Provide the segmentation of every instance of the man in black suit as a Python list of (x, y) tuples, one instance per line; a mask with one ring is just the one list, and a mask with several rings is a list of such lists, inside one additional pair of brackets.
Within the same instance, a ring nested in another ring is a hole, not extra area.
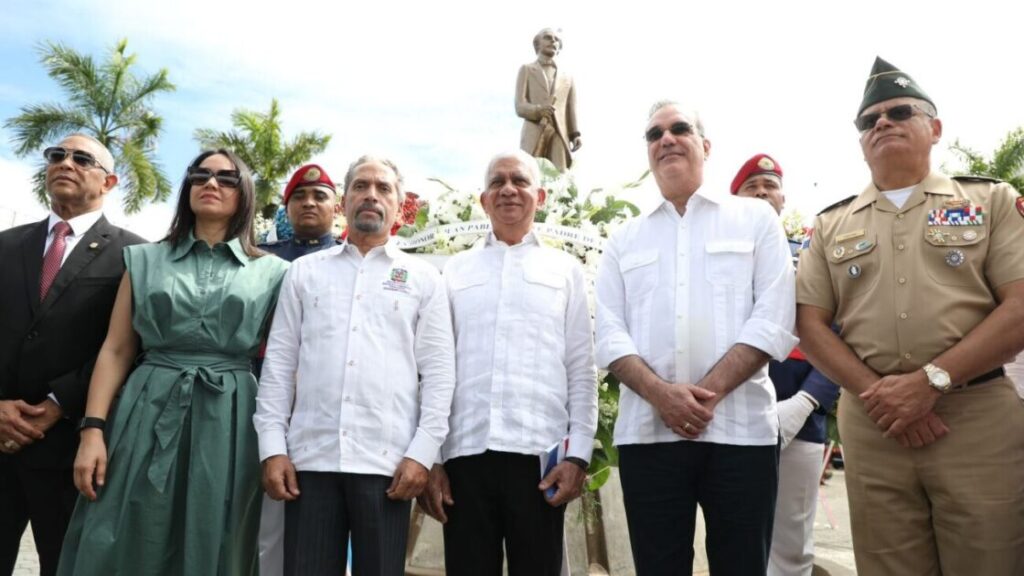
[(46, 220), (0, 232), (0, 402), (0, 575), (12, 574), (25, 526), (31, 521), (43, 576), (55, 573), (64, 535), (77, 495), (73, 482), (72, 467), (78, 444), (78, 425), (83, 413), (94, 362), (106, 334), (114, 299), (124, 269), (122, 247), (143, 242), (142, 238), (110, 224), (101, 213), (103, 198), (117, 183), (112, 156), (104, 146), (89, 136), (74, 134), (46, 151), (46, 187), (51, 200), (51, 214)]

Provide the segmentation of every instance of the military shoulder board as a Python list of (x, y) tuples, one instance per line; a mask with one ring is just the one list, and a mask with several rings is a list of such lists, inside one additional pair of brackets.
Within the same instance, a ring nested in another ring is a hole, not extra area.
[(1003, 180), (981, 175), (958, 175), (951, 178), (961, 182), (976, 183), (1002, 183)]
[(842, 206), (849, 203), (855, 199), (858, 195), (852, 195), (848, 197), (835, 203), (828, 206), (818, 213), (820, 215)]

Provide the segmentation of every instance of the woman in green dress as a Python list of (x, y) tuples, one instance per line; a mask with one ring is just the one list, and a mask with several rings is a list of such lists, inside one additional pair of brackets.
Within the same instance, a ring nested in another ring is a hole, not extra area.
[[(218, 575), (229, 576), (257, 574), (257, 537), (260, 512), (260, 470), (256, 435), (252, 423), (257, 383), (249, 367), (269, 318), (287, 263), (253, 247), (254, 189), (250, 172), (232, 152), (218, 150), (201, 153), (189, 166), (169, 235), (160, 243), (134, 246), (125, 250), (126, 273), (119, 288), (108, 331), (92, 377), (74, 473), (80, 496), (64, 543), (59, 570), (60, 575)], [(104, 438), (104, 424), (118, 390), (121, 394)]]

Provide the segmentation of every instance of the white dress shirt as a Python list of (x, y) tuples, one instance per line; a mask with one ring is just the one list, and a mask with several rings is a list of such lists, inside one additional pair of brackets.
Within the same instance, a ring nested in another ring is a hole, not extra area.
[[(606, 245), (597, 281), (597, 360), (602, 368), (627, 355), (639, 355), (657, 375), (668, 382), (696, 384), (734, 344), (741, 343), (757, 348), (782, 362), (798, 341), (793, 332), (795, 317), (795, 276), (785, 235), (779, 218), (769, 204), (757, 199), (731, 197), (711, 198), (699, 191), (691, 197), (683, 217), (666, 201), (651, 213), (631, 221), (615, 232)], [(721, 400), (715, 409), (713, 420), (698, 441), (740, 445), (771, 445), (777, 443), (778, 429), (774, 389), (765, 366)], [(615, 434), (616, 444), (637, 444), (683, 440), (666, 426), (652, 405), (623, 385)]]
[[(102, 210), (94, 210), (94, 211), (79, 215), (66, 221), (72, 230), (65, 238), (65, 249), (61, 263), (63, 265), (75, 247), (88, 231), (103, 215)], [(44, 256), (54, 240), (54, 226), (63, 219), (51, 211), (49, 216), (48, 227), (48, 233), (44, 245), (43, 256)]]
[(287, 453), (297, 470), (392, 475), (404, 456), (431, 468), (448, 431), (448, 418), (454, 385), (454, 345), (448, 303), (443, 281), (435, 267), (400, 250), (392, 244), (372, 249), (363, 257), (355, 246), (347, 243), (302, 257), (292, 263), (284, 279), (271, 328), (253, 422), (259, 437), (260, 460)]
[(518, 244), (510, 246), (491, 235), (483, 245), (451, 257), (444, 269), (455, 329), (457, 381), (450, 420), (450, 433), (442, 451), (444, 459), (477, 454), (490, 450), (537, 455), (568, 435), (570, 440), (567, 455), (590, 461), (597, 420), (597, 387), (592, 328), (582, 267), (570, 254), (540, 244), (532, 232)]

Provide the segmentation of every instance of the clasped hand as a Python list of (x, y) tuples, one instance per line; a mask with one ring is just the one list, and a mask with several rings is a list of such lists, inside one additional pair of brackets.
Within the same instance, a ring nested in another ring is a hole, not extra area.
[(653, 403), (662, 420), (672, 431), (678, 435), (691, 440), (698, 438), (705, 430), (713, 417), (713, 410), (718, 401), (718, 395), (710, 390), (689, 384), (666, 384), (660, 387)]
[(949, 431), (943, 422), (933, 411), (936, 402), (941, 393), (929, 385), (926, 374), (921, 369), (910, 373), (886, 376), (881, 378), (860, 395), (866, 412), (887, 437), (895, 438), (906, 447), (922, 447), (939, 439)]
[(25, 447), (44, 438), (45, 434), (59, 419), (61, 415), (60, 409), (54, 402), (47, 400), (39, 404), (33, 405), (21, 400), (0, 401), (0, 452), (10, 454), (16, 453)]

